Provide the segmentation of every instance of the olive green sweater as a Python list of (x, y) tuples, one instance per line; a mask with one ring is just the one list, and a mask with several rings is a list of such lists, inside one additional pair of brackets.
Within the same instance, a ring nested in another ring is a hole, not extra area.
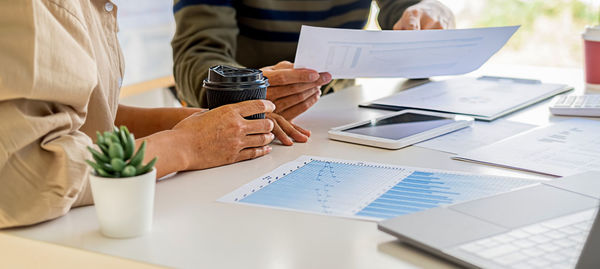
[[(258, 68), (272, 65), (285, 60), (293, 62), (301, 25), (358, 29), (363, 28), (367, 21), (372, 0), (235, 0), (175, 0), (173, 9), (177, 26), (175, 35), (172, 42), (174, 63), (174, 74), (179, 95), (189, 106), (206, 107), (206, 98), (202, 83), (210, 66), (221, 64)], [(419, 3), (419, 0), (375, 0), (380, 8), (378, 22), (382, 29), (391, 29), (408, 6)]]

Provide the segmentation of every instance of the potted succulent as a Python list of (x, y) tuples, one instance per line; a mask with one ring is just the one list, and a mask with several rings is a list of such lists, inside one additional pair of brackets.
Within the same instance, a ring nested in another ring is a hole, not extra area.
[(85, 160), (93, 168), (90, 177), (91, 187), (97, 214), (100, 224), (101, 231), (106, 237), (123, 238), (139, 236), (149, 231), (152, 225), (156, 171), (154, 164), (158, 161), (156, 157), (146, 164), (142, 164), (146, 147), (146, 141), (143, 141), (136, 153), (134, 136), (124, 125), (119, 128), (115, 127), (113, 132), (97, 133), (97, 139), (96, 144), (100, 150), (88, 147), (95, 161)]

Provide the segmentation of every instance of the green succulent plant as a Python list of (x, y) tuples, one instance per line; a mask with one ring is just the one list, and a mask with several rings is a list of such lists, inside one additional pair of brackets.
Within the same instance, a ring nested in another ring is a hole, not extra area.
[(146, 141), (143, 141), (137, 152), (134, 153), (135, 149), (135, 139), (133, 134), (129, 132), (126, 126), (121, 126), (120, 128), (114, 127), (113, 132), (96, 133), (97, 137), (96, 143), (102, 152), (88, 146), (87, 149), (90, 151), (95, 162), (88, 160), (85, 161), (94, 169), (96, 175), (103, 177), (119, 178), (137, 176), (151, 171), (157, 160), (157, 156), (145, 165), (142, 164), (144, 157), (146, 146)]

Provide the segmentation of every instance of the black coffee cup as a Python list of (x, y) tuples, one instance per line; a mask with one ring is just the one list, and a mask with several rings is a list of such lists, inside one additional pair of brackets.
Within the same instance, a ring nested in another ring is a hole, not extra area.
[[(225, 105), (249, 100), (262, 99), (266, 99), (267, 87), (269, 86), (268, 79), (264, 77), (261, 70), (244, 68), (239, 68), (222, 65), (218, 65), (209, 68), (208, 77), (203, 82), (203, 87), (207, 90), (208, 108), (213, 109)], [(259, 113), (245, 118), (248, 119), (265, 119), (264, 113)]]

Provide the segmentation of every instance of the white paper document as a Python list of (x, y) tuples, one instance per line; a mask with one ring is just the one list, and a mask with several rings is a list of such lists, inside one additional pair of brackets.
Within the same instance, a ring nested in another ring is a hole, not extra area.
[(360, 106), (397, 110), (409, 108), (466, 115), (482, 120), (493, 120), (507, 114), (555, 95), (573, 89), (567, 85), (543, 83), (541, 81), (515, 78), (495, 77), (484, 76), (479, 78), (467, 77), (461, 77), (426, 83), (400, 92), (390, 96), (375, 100)]
[(569, 119), (544, 127), (537, 128), (520, 135), (458, 155), (455, 159), (472, 161), (519, 169), (551, 175), (560, 176), (567, 176), (592, 170), (600, 170), (600, 121), (584, 119)]
[(519, 26), (467, 29), (412, 31), (378, 31), (343, 29), (302, 26), (295, 59), (295, 68), (308, 68), (323, 72), (330, 72), (334, 78), (381, 77), (425, 78), (434, 76), (463, 74), (476, 70), (501, 48), (516, 31)]
[(373, 163), (306, 156), (302, 156), (296, 160), (285, 164), (265, 175), (256, 179), (219, 199), (220, 202), (236, 203), (326, 215), (371, 220), (381, 220), (445, 205), (492, 195), (528, 185), (535, 184), (535, 181), (517, 178), (482, 175)]
[(475, 121), (471, 127), (458, 130), (417, 144), (415, 146), (456, 154), (463, 153), (484, 146), (491, 144), (518, 134), (536, 127), (535, 125), (504, 120), (500, 120), (492, 122), (487, 122)]

